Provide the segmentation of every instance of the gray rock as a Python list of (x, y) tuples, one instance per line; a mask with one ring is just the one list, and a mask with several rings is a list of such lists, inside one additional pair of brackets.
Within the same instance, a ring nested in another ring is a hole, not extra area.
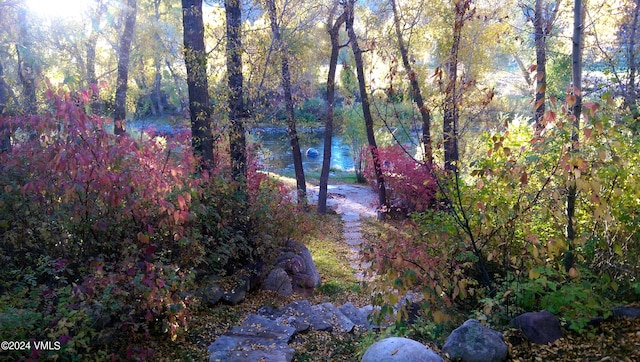
[(560, 323), (556, 316), (545, 310), (538, 312), (531, 312), (522, 314), (514, 318), (510, 323), (512, 327), (520, 329), (530, 342), (540, 344), (545, 344), (552, 343), (563, 336)]
[(221, 288), (215, 283), (212, 283), (202, 289), (202, 298), (205, 303), (211, 306), (216, 304), (220, 301), (224, 294)]
[(287, 345), (272, 344), (268, 339), (253, 337), (243, 337), (223, 335), (208, 347), (208, 351), (210, 355), (209, 362), (239, 362), (256, 361), (291, 362), (294, 356), (295, 350)]
[(234, 327), (214, 341), (208, 348), (210, 355), (209, 361), (229, 361), (238, 362), (263, 360), (268, 361), (288, 362), (292, 361), (294, 354), (294, 349), (288, 346), (288, 343), (295, 332), (295, 328), (280, 324), (263, 316), (253, 314), (246, 318), (244, 322), (239, 326)]
[(312, 310), (317, 313), (319, 316), (332, 325), (332, 331), (340, 333), (348, 333), (352, 331), (355, 326), (355, 324), (336, 307), (331, 303), (326, 302), (312, 307)]
[(377, 342), (368, 348), (361, 361), (364, 362), (392, 362), (396, 361), (409, 362), (445, 362), (440, 356), (430, 349), (418, 342), (410, 339), (395, 337), (390, 337)]
[(367, 319), (368, 315), (360, 309), (355, 307), (351, 302), (348, 302), (339, 307), (338, 309), (357, 326), (361, 329), (370, 329), (371, 325)]
[(231, 305), (236, 305), (244, 301), (246, 297), (246, 289), (242, 288), (238, 288), (226, 291), (225, 291), (221, 299), (224, 302)]
[(252, 314), (247, 317), (240, 326), (231, 328), (231, 333), (237, 335), (246, 335), (267, 338), (274, 342), (284, 343), (287, 344), (295, 332), (295, 328), (290, 326), (284, 325), (260, 315)]
[(303, 244), (294, 240), (289, 240), (285, 246), (286, 250), (285, 253), (290, 252), (296, 254), (299, 258), (295, 258), (295, 264), (300, 263), (300, 271), (291, 275), (295, 286), (298, 286), (302, 288), (314, 288), (320, 286), (321, 283), (321, 279), (311, 255), (307, 247)]
[(463, 325), (454, 330), (447, 338), (441, 352), (448, 354), (451, 359), (459, 359), (464, 362), (485, 362), (504, 361), (507, 357), (508, 351), (508, 347), (502, 334), (486, 327), (475, 319), (471, 319), (466, 321)]
[(634, 307), (617, 307), (613, 308), (613, 314), (616, 318), (617, 317), (640, 318), (640, 308)]
[(269, 274), (265, 280), (263, 286), (263, 290), (270, 290), (275, 292), (284, 296), (291, 296), (293, 293), (293, 289), (291, 281), (286, 271), (279, 267), (275, 267)]

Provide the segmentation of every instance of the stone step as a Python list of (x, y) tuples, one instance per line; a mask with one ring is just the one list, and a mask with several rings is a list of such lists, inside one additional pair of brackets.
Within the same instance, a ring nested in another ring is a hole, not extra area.
[(306, 300), (291, 303), (280, 309), (265, 307), (261, 308), (257, 314), (249, 315), (241, 325), (233, 327), (227, 332), (215, 340), (208, 348), (210, 362), (219, 361), (263, 361), (289, 362), (293, 360), (294, 350), (288, 344), (295, 334), (303, 332), (308, 329), (331, 332), (339, 334), (350, 333), (356, 327), (361, 330), (368, 329), (374, 327), (366, 320), (373, 309), (369, 306), (362, 308), (357, 308), (351, 303), (347, 303), (338, 308), (328, 302), (316, 305), (312, 305)]

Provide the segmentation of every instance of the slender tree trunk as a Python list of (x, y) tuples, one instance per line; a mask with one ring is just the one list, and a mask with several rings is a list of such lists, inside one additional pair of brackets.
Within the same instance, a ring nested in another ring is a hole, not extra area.
[(202, 0), (182, 0), (184, 37), (184, 54), (187, 71), (187, 78), (189, 98), (189, 105), (192, 135), (192, 144), (194, 155), (200, 159), (200, 169), (209, 170), (214, 166), (213, 142), (211, 112), (209, 102), (207, 70), (207, 55), (204, 42), (204, 26), (202, 14)]
[(114, 109), (114, 133), (119, 136), (126, 134), (126, 98), (128, 83), (129, 64), (131, 45), (135, 27), (137, 7), (136, 0), (128, 0), (125, 12), (125, 23), (119, 46), (118, 55), (118, 64), (116, 90)]
[(91, 23), (92, 25), (91, 32), (86, 42), (86, 68), (87, 80), (89, 87), (92, 91), (91, 98), (91, 109), (93, 113), (101, 114), (102, 110), (102, 105), (100, 101), (100, 90), (96, 73), (96, 47), (98, 39), (98, 30), (100, 26), (100, 22), (102, 15), (106, 9), (106, 5), (103, 1), (99, 1), (96, 5), (95, 11), (92, 12), (91, 17)]
[(323, 214), (327, 212), (327, 196), (331, 157), (331, 151), (333, 127), (333, 121), (335, 94), (335, 83), (338, 59), (340, 47), (339, 42), (339, 29), (345, 21), (346, 14), (343, 12), (334, 23), (333, 17), (338, 4), (336, 3), (330, 14), (328, 24), (328, 32), (330, 37), (331, 51), (327, 84), (326, 113), (324, 143), (323, 162), (321, 171), (317, 209), (318, 213)]
[(395, 0), (391, 0), (391, 4), (393, 12), (395, 30), (398, 41), (398, 45), (401, 55), (404, 68), (408, 75), (412, 91), (413, 100), (416, 104), (420, 113), (422, 121), (422, 134), (423, 150), (424, 154), (423, 159), (429, 166), (433, 161), (430, 129), (431, 119), (429, 109), (425, 106), (418, 80), (417, 75), (413, 69), (409, 59), (408, 50), (403, 38), (398, 11), (398, 7)]
[(535, 129), (538, 134), (544, 127), (543, 119), (545, 112), (546, 78), (546, 30), (543, 8), (543, 0), (535, 0), (534, 17), (533, 21), (535, 36), (536, 60), (536, 83), (535, 98), (534, 113)]
[(277, 12), (275, 0), (267, 0), (267, 4), (275, 48), (279, 52), (281, 59), (281, 78), (287, 114), (287, 121), (289, 134), (289, 138), (292, 152), (297, 188), (297, 199), (299, 204), (306, 205), (307, 201), (306, 181), (302, 161), (302, 157), (296, 128), (296, 124), (294, 112), (294, 106), (291, 89), (288, 50), (281, 37), (280, 30), (277, 20)]
[(173, 68), (169, 60), (165, 59), (165, 64), (171, 75), (173, 80), (174, 86), (178, 95), (180, 102), (181, 112), (185, 113), (188, 107), (188, 103), (180, 85), (180, 78)]
[(6, 107), (7, 99), (7, 85), (4, 80), (3, 65), (0, 61), (0, 154), (4, 152), (11, 152), (12, 148), (11, 143), (11, 128), (2, 119), (4, 116)]
[(528, 86), (530, 87), (534, 84), (533, 83), (531, 79), (529, 70), (527, 69), (522, 60), (518, 54), (514, 54), (513, 57), (517, 64)]
[(636, 48), (636, 42), (637, 30), (640, 14), (640, 0), (635, 0), (635, 6), (633, 12), (633, 18), (631, 26), (629, 30), (627, 52), (628, 72), (629, 74), (627, 87), (625, 95), (625, 105), (631, 112), (634, 119), (640, 118), (640, 112), (638, 109), (637, 101), (636, 78), (637, 71)]
[(18, 73), (20, 82), (22, 86), (22, 109), (25, 114), (35, 114), (37, 110), (36, 83), (36, 67), (33, 52), (33, 46), (28, 27), (28, 22), (25, 8), (21, 7), (18, 10), (19, 34), (20, 43), (16, 45), (16, 51), (18, 55)]
[(243, 92), (242, 58), (241, 27), (241, 0), (225, 0), (227, 45), (226, 50), (228, 85), (230, 94), (228, 99), (231, 125), (229, 138), (231, 159), (232, 177), (236, 180), (244, 184), (246, 180), (247, 165), (246, 150), (246, 140), (244, 123), (244, 119), (247, 115), (244, 105)]
[(446, 66), (448, 78), (448, 83), (445, 92), (445, 99), (443, 121), (444, 167), (446, 171), (457, 172), (459, 156), (458, 141), (458, 128), (459, 120), (457, 80), (457, 74), (458, 56), (461, 37), (461, 33), (470, 5), (470, 0), (457, 0), (455, 4), (455, 16), (452, 47), (450, 53)]
[[(579, 151), (579, 140), (580, 122), (582, 106), (582, 62), (583, 24), (583, 10), (582, 0), (574, 0), (574, 22), (572, 42), (572, 71), (573, 87), (572, 92), (575, 97), (575, 104), (569, 105), (572, 109), (571, 113), (572, 123), (571, 142), (572, 140), (570, 151), (573, 153)], [(566, 229), (567, 245), (564, 261), (565, 270), (568, 271), (574, 266), (573, 247), (575, 236), (575, 211), (577, 195), (576, 178), (575, 173), (571, 172), (568, 189), (566, 209), (567, 221)]]
[[(160, 116), (164, 114), (164, 109), (162, 99), (162, 75), (161, 70), (162, 58), (163, 52), (159, 52), (155, 54), (154, 61), (155, 72), (153, 88), (153, 94), (152, 101), (155, 105), (157, 112)], [(154, 5), (156, 25), (160, 23), (160, 8), (161, 0), (154, 0)], [(155, 36), (158, 47), (163, 42), (159, 34), (157, 32)]]
[(373, 126), (373, 118), (370, 109), (369, 99), (366, 87), (363, 65), (362, 52), (359, 46), (353, 25), (354, 21), (354, 8), (355, 0), (346, 0), (344, 4), (346, 16), (345, 22), (347, 31), (354, 55), (356, 66), (359, 89), (359, 93), (361, 97), (362, 106), (368, 142), (372, 158), (376, 179), (378, 191), (378, 199), (381, 210), (387, 210), (388, 208), (385, 183), (381, 167)]

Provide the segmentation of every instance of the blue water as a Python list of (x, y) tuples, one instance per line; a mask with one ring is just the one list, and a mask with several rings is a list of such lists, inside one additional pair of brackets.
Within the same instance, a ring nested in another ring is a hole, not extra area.
[[(261, 146), (258, 150), (260, 158), (265, 170), (273, 172), (288, 172), (294, 170), (292, 153), (287, 133), (283, 130), (253, 130), (252, 135)], [(324, 131), (315, 131), (317, 132), (299, 133), (299, 139), (303, 161), (303, 167), (305, 172), (316, 171), (320, 171), (322, 166), (322, 160), (324, 149)], [(350, 147), (345, 141), (343, 137), (334, 135), (332, 139), (331, 151), (332, 153), (330, 166), (333, 170), (346, 171), (353, 171), (354, 167), (353, 161), (350, 151)], [(310, 147), (317, 151), (317, 156), (313, 156), (313, 151), (309, 152)]]

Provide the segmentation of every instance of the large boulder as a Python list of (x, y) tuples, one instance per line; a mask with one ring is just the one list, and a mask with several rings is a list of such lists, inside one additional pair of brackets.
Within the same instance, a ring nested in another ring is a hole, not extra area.
[(311, 255), (307, 247), (303, 244), (294, 240), (289, 240), (286, 244), (281, 255), (276, 260), (276, 266), (282, 268), (290, 276), (294, 292), (302, 294), (307, 294), (312, 293), (314, 288), (320, 286), (321, 279)]
[(391, 362), (395, 361), (408, 362), (445, 362), (440, 356), (430, 349), (418, 342), (410, 339), (397, 337), (390, 337), (377, 342), (370, 346), (362, 357), (362, 362)]
[(450, 358), (454, 360), (458, 359), (464, 362), (494, 362), (503, 361), (507, 358), (508, 352), (508, 347), (502, 334), (484, 326), (478, 321), (474, 319), (469, 319), (464, 324), (453, 331), (447, 338), (441, 352), (448, 354)]
[(510, 323), (512, 327), (520, 329), (530, 342), (541, 344), (547, 344), (552, 343), (563, 336), (558, 318), (549, 311), (544, 310), (539, 312), (531, 312), (522, 314), (514, 318)]
[(269, 274), (265, 280), (263, 284), (263, 290), (268, 290), (273, 291), (284, 296), (291, 296), (293, 293), (293, 289), (291, 281), (289, 276), (287, 272), (283, 269), (279, 267), (275, 267)]

